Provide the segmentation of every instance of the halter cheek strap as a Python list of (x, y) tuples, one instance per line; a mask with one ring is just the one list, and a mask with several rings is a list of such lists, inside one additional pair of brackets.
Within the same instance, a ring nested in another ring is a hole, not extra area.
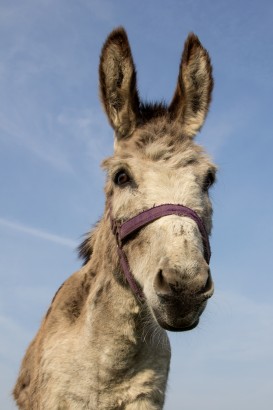
[(145, 300), (144, 294), (136, 282), (131, 272), (127, 257), (123, 249), (124, 243), (129, 239), (130, 235), (150, 223), (164, 216), (171, 215), (175, 215), (188, 217), (196, 223), (199, 229), (203, 242), (204, 258), (209, 265), (211, 254), (211, 252), (208, 234), (203, 222), (196, 212), (189, 208), (179, 204), (178, 205), (172, 204), (163, 204), (149, 209), (142, 212), (121, 224), (118, 223), (112, 216), (110, 211), (111, 229), (116, 238), (117, 244), (117, 249), (122, 269), (127, 280), (132, 290), (141, 300)]

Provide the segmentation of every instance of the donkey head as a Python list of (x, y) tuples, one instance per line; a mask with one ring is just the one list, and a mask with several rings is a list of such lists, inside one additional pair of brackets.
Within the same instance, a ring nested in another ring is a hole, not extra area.
[[(121, 223), (148, 209), (164, 204), (180, 204), (192, 210), (198, 215), (209, 235), (211, 228), (212, 209), (208, 191), (215, 178), (216, 168), (200, 147), (194, 143), (193, 138), (204, 122), (209, 106), (213, 84), (212, 71), (209, 55), (194, 34), (190, 34), (186, 41), (180, 65), (177, 86), (170, 105), (142, 103), (139, 99), (136, 82), (136, 73), (127, 36), (123, 28), (118, 28), (111, 33), (105, 43), (102, 50), (99, 70), (101, 99), (108, 118), (115, 132), (115, 148), (113, 156), (103, 162), (108, 174), (106, 189), (106, 203), (114, 220)], [(131, 235), (123, 247), (133, 276), (143, 293), (148, 307), (153, 317), (160, 326), (169, 330), (187, 330), (196, 326), (205, 307), (207, 299), (213, 295), (213, 285), (207, 260), (204, 256), (204, 242), (198, 224), (191, 217), (178, 215), (167, 215), (155, 220)]]

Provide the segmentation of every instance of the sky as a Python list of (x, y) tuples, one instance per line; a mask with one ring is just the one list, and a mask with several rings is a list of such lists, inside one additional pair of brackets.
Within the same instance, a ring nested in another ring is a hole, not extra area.
[(75, 251), (83, 236), (102, 215), (104, 204), (103, 186), (105, 177), (100, 165), (102, 159), (110, 155), (113, 147), (113, 133), (101, 108), (98, 96), (98, 64), (101, 47), (106, 37), (113, 28), (123, 25), (127, 30), (137, 70), (140, 95), (147, 100), (170, 100), (174, 91), (183, 44), (189, 31), (195, 32), (210, 54), (214, 69), (215, 88), (210, 113), (197, 141), (204, 146), (219, 167), (218, 182), (212, 190), (214, 213), (214, 227), (211, 241), (212, 253), (211, 269), (215, 284), (215, 293), (195, 330), (186, 333), (169, 334), (172, 347), (172, 358), (165, 410), (231, 410), (270, 410), (273, 402), (273, 283), (272, 266), (273, 220), (272, 212), (273, 138), (272, 96), (273, 90), (273, 3), (268, 0), (195, 0), (143, 1), (76, 0), (0, 0), (0, 292), (0, 409), (15, 410), (11, 394), (25, 349), (34, 336), (56, 290), (62, 282), (82, 265)]

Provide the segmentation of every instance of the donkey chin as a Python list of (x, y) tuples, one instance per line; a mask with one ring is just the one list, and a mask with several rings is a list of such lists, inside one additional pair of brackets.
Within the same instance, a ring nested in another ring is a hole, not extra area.
[(185, 303), (178, 300), (169, 301), (169, 302), (163, 301), (165, 302), (160, 301), (161, 305), (157, 307), (152, 309), (153, 314), (157, 322), (160, 326), (166, 330), (175, 332), (179, 332), (191, 330), (195, 328), (199, 324), (199, 319), (204, 310), (206, 306), (206, 301), (201, 302), (197, 301), (195, 305), (192, 301), (190, 306), (185, 306)]

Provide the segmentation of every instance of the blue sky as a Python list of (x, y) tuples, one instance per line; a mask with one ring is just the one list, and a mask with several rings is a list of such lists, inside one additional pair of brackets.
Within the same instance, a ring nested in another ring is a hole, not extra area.
[(214, 68), (215, 86), (213, 102), (206, 124), (197, 139), (214, 158), (219, 167), (218, 182), (212, 193), (214, 208), (213, 255), (211, 264), (216, 290), (198, 328), (186, 334), (170, 334), (173, 352), (166, 406), (166, 410), (229, 409), (270, 410), (273, 402), (273, 286), (272, 263), (273, 228), (272, 206), (273, 202), (272, 176), (273, 132), (272, 98), (273, 90), (273, 2), (264, 0), (154, 1), (30, 0), (0, 1), (0, 173), (1, 177), (0, 224), (0, 408), (6, 410), (15, 409), (10, 394), (24, 351), (35, 333), (56, 289), (80, 264), (75, 249), (84, 234), (101, 215), (104, 203), (103, 191), (104, 175), (99, 166), (101, 160), (112, 152), (113, 134), (101, 109), (98, 97), (98, 61), (101, 47), (108, 33), (116, 26), (123, 25), (127, 29), (138, 73), (139, 90), (144, 100), (170, 99), (174, 90), (181, 52), (187, 33), (194, 30), (210, 53)]

